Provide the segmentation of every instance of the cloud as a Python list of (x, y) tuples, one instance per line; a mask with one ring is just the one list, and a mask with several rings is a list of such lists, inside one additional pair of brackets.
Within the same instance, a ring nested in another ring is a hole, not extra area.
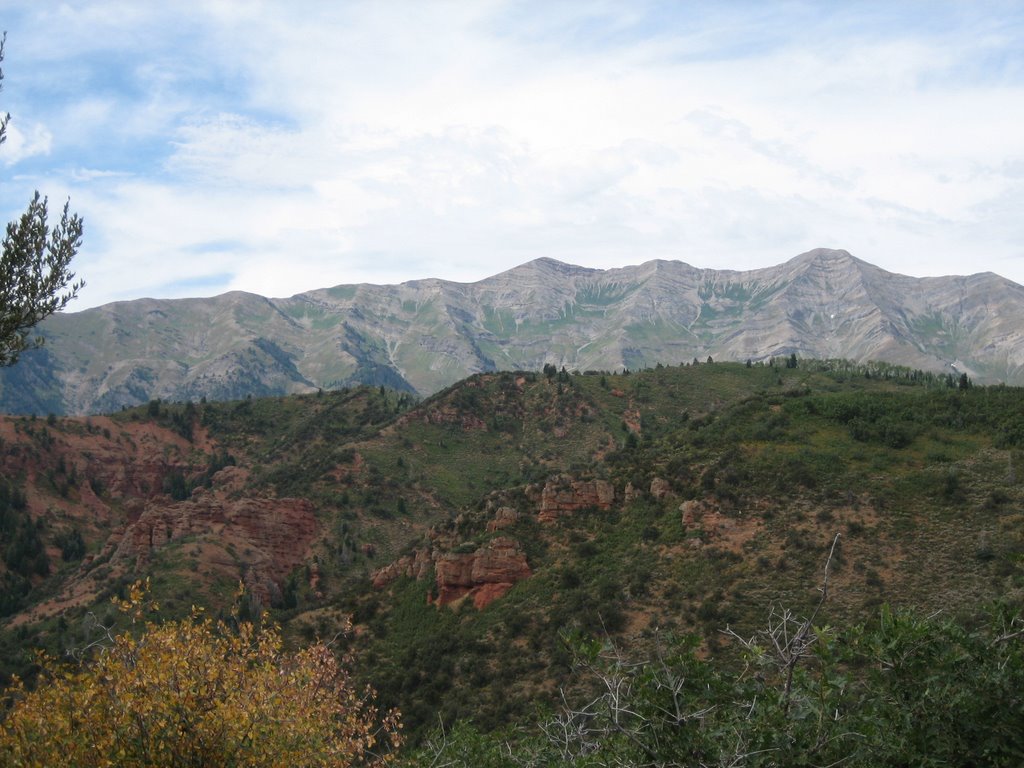
[(81, 183), (86, 183), (102, 179), (117, 179), (130, 178), (131, 173), (107, 170), (87, 168), (74, 168), (69, 171), (69, 177), (72, 182)]
[(19, 91), (16, 113), (50, 139), (47, 149), (4, 159), (23, 180), (4, 191), (4, 201), (35, 183), (54, 197), (68, 195), (87, 218), (86, 244), (77, 267), (90, 283), (82, 302), (233, 288), (277, 296), (343, 282), (391, 282), (432, 276), (472, 281), (541, 255), (606, 268), (656, 258), (680, 258), (699, 266), (749, 268), (776, 263), (817, 245), (844, 247), (891, 270), (919, 274), (991, 268), (1024, 282), (1019, 211), (1024, 144), (1017, 127), (1024, 122), (1024, 14), (1012, 4), (910, 3), (890, 7), (875, 4), (637, 3), (388, 2), (321, 4), (301, 8), (268, 2), (61, 5), (18, 1), (10, 41), (18, 40), (32, 88)]
[(240, 115), (221, 113), (216, 115), (189, 119), (180, 126), (171, 144), (175, 148), (163, 166), (186, 183), (246, 188), (263, 187), (286, 189), (306, 188), (310, 183), (310, 173), (316, 165), (316, 158), (324, 153), (324, 147), (308, 153), (297, 140), (302, 137), (276, 126), (269, 126)]
[(13, 166), (31, 157), (42, 155), (46, 155), (50, 152), (52, 143), (52, 135), (45, 126), (35, 123), (22, 127), (12, 119), (7, 125), (3, 150), (1, 156), (6, 166)]
[(233, 277), (232, 273), (216, 273), (212, 274), (198, 274), (160, 286), (158, 291), (173, 293), (188, 293), (197, 291), (208, 292), (212, 291), (217, 293), (225, 291), (231, 283)]

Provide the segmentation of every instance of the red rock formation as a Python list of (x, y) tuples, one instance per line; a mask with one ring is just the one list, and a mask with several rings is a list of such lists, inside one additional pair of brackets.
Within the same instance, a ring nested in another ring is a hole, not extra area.
[[(104, 512), (91, 487), (101, 488), (109, 496), (129, 498), (154, 498), (164, 494), (164, 480), (171, 471), (181, 471), (185, 476), (201, 473), (205, 466), (193, 466), (189, 459), (198, 447), (175, 432), (146, 422), (116, 422), (108, 417), (97, 416), (86, 419), (63, 419), (60, 428), (52, 428), (42, 421), (33, 422), (13, 417), (0, 418), (0, 438), (8, 448), (0, 458), (0, 471), (25, 475), (30, 489), (36, 478), (54, 470), (54, 462), (62, 460), (67, 470), (73, 469), (79, 479), (78, 488), (81, 503), (95, 513)], [(206, 436), (202, 428), (196, 428), (196, 441), (205, 444)], [(42, 434), (48, 444), (46, 450), (37, 450)]]
[(425, 579), (434, 563), (434, 554), (427, 548), (418, 548), (412, 554), (406, 555), (374, 572), (371, 577), (373, 586), (378, 589), (386, 587), (401, 576), (405, 576), (419, 580)]
[(560, 475), (548, 481), (544, 486), (541, 494), (538, 518), (541, 522), (552, 522), (560, 516), (591, 508), (605, 510), (610, 508), (615, 498), (614, 486), (610, 482), (603, 480), (574, 480), (566, 475)]
[(442, 605), (450, 603), (466, 594), (475, 586), (472, 578), (474, 553), (468, 553), (462, 554), (449, 552), (440, 554), (435, 561), (436, 582), (438, 589), (437, 604)]
[(699, 532), (704, 540), (740, 544), (751, 539), (764, 523), (760, 516), (734, 511), (728, 516), (723, 509), (721, 502), (712, 497), (703, 499), (687, 500), (679, 506), (683, 530), (690, 532)]
[(624, 500), (627, 505), (642, 497), (642, 492), (634, 486), (632, 482), (627, 482), (624, 492)]
[(681, 513), (681, 521), (684, 529), (690, 529), (702, 523), (705, 515), (709, 513), (717, 512), (717, 506), (701, 499), (686, 500), (680, 505), (679, 510)]
[(198, 542), (213, 541), (227, 552), (229, 546), (236, 554), (206, 559), (212, 565), (236, 571), (244, 564), (246, 585), (252, 593), (268, 603), (280, 595), (280, 587), (291, 571), (303, 563), (309, 555), (309, 548), (319, 531), (312, 504), (304, 499), (277, 499), (257, 498), (225, 500), (210, 494), (199, 494), (196, 499), (175, 503), (149, 503), (125, 529), (111, 556), (111, 565), (141, 570), (159, 549), (175, 541), (188, 537)]
[[(218, 449), (201, 425), (194, 425), (192, 442), (172, 430), (144, 421), (126, 421), (97, 416), (52, 422), (0, 416), (0, 439), (7, 449), (0, 453), (0, 473), (24, 476), (31, 518), (60, 521), (60, 525), (74, 524), (90, 544), (102, 540), (102, 551), (85, 556), (79, 569), (68, 573), (56, 594), (13, 620), (24, 622), (91, 601), (119, 575), (137, 576), (169, 544), (178, 543), (164, 565), (200, 583), (212, 578), (234, 580), (243, 576), (251, 591), (267, 603), (277, 597), (288, 574), (307, 561), (319, 528), (311, 503), (293, 499), (244, 498), (249, 471), (237, 466), (224, 467), (213, 477), (211, 489), (198, 488), (187, 501), (172, 501), (164, 487), (169, 476), (194, 481), (205, 475), (212, 453)], [(49, 493), (47, 477), (68, 479), (66, 493)], [(51, 560), (61, 556), (51, 546)], [(94, 567), (99, 559), (107, 561), (102, 567)]]
[(508, 537), (496, 537), (472, 553), (443, 552), (439, 550), (419, 549), (376, 571), (372, 577), (375, 588), (383, 588), (401, 576), (422, 579), (434, 568), (437, 590), (436, 605), (443, 606), (470, 595), (477, 609), (482, 609), (505, 594), (515, 583), (532, 575), (524, 553), (517, 541)]
[(665, 498), (671, 494), (671, 486), (664, 478), (656, 477), (652, 479), (650, 487), (650, 494), (654, 499), (661, 500)]
[(472, 593), (474, 606), (479, 610), (481, 610), (495, 601), (504, 596), (513, 585), (509, 583), (484, 583), (475, 588)]
[(468, 595), (472, 596), (475, 607), (482, 609), (506, 593), (515, 583), (532, 575), (525, 556), (516, 540), (506, 537), (496, 537), (470, 555), (449, 553), (440, 556), (435, 562), (436, 580), (438, 591), (437, 604), (443, 606)]

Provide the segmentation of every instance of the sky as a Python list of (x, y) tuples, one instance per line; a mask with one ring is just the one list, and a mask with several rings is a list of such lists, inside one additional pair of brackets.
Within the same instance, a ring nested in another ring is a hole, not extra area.
[(69, 311), (125, 299), (210, 296), (238, 289), (276, 298), (344, 283), (394, 283), (432, 277), (471, 283), (541, 256), (600, 269), (671, 258), (704, 268), (745, 270), (778, 264), (815, 247), (842, 248), (889, 271), (919, 276), (992, 271), (1024, 284), (1024, 3), (975, 1), (716, 2), (471, 0), (390, 2), (215, 0), (160, 2), (2, 0), (0, 28), (7, 31), (0, 109), (13, 115), (0, 156), (0, 215), (11, 221), (38, 189), (57, 209), (68, 199), (85, 221), (85, 239), (73, 266), (87, 284)]

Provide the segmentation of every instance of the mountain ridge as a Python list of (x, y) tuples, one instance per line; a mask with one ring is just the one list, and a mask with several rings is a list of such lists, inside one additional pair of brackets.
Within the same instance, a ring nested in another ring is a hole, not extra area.
[(541, 257), (470, 284), (427, 278), (393, 285), (345, 284), (274, 299), (237, 291), (205, 299), (142, 299), (53, 316), (42, 325), (48, 347), (25, 355), (17, 367), (0, 372), (0, 410), (13, 413), (87, 414), (114, 410), (152, 400), (224, 399), (315, 391), (359, 384), (382, 385), (426, 396), (476, 372), (519, 369), (538, 370), (548, 364), (573, 370), (623, 370), (712, 358), (741, 361), (787, 356), (873, 360), (957, 375), (965, 373), (982, 383), (1024, 384), (1024, 287), (993, 274), (920, 278), (890, 273), (843, 250), (817, 248), (775, 266), (745, 271), (698, 268), (681, 261), (659, 260), (605, 270), (579, 266)]

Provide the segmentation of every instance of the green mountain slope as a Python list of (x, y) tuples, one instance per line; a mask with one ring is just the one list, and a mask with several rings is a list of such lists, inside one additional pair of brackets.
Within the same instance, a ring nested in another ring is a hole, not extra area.
[(821, 569), (837, 535), (826, 621), (843, 623), (863, 618), (883, 603), (967, 615), (994, 598), (1020, 606), (1024, 595), (1024, 395), (1014, 387), (971, 387), (969, 381), (886, 366), (800, 360), (796, 367), (723, 363), (662, 367), (631, 373), (504, 372), (474, 375), (417, 404), (410, 394), (369, 387), (310, 395), (189, 404), (154, 403), (110, 417), (75, 419), (9, 417), (0, 422), (6, 492), (1, 494), (5, 591), (3, 645), (6, 671), (31, 671), (21, 652), (36, 643), (56, 649), (83, 642), (83, 615), (144, 574), (171, 616), (195, 602), (224, 611), (239, 579), (247, 585), (247, 612), (270, 608), (294, 642), (334, 635), (346, 614), (353, 616), (360, 673), (379, 690), (382, 703), (399, 705), (414, 741), (426, 728), (468, 717), (484, 730), (526, 715), (571, 681), (565, 631), (608, 636), (639, 649), (667, 631), (696, 634), (705, 652), (729, 654), (726, 626), (748, 635), (775, 604), (805, 610), (817, 601)]

